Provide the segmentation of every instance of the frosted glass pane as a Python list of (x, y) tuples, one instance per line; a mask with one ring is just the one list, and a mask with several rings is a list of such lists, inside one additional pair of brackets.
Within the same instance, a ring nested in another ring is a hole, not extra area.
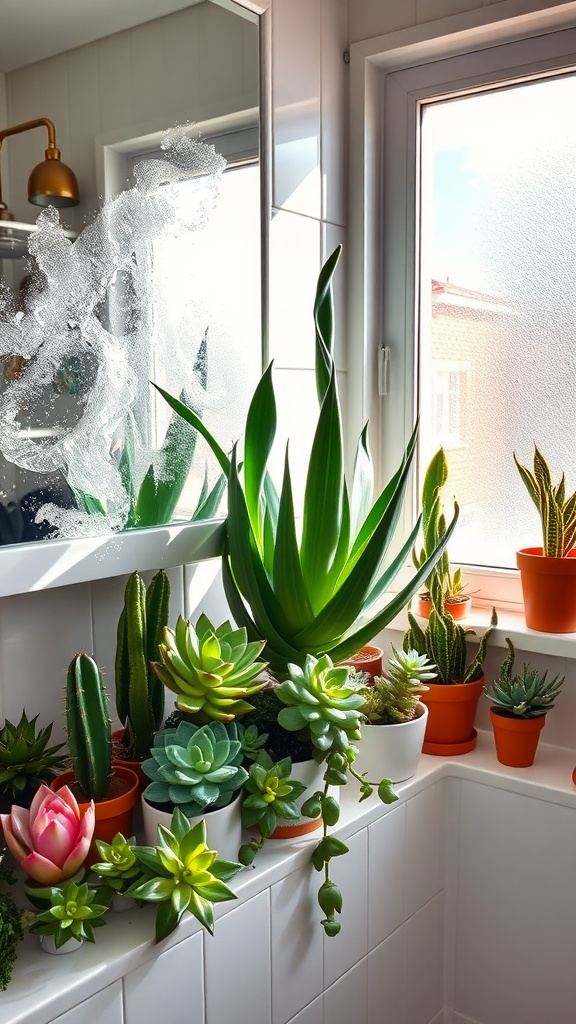
[(422, 113), (420, 350), (421, 471), (440, 444), (445, 448), (450, 468), (447, 495), (455, 495), (461, 507), (460, 525), (450, 549), (452, 561), (514, 568), (516, 548), (541, 544), (540, 521), (513, 463), (513, 451), (524, 464), (532, 464), (534, 441), (547, 456), (555, 481), (565, 471), (570, 492), (576, 489), (576, 120), (576, 75), (570, 74), (424, 106)]

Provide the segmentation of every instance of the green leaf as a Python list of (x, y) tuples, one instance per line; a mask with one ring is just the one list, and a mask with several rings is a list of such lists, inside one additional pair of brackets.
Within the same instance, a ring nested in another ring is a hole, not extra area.
[(263, 551), (263, 526), (261, 497), (267, 462), (273, 443), (276, 431), (276, 405), (272, 379), (272, 364), (270, 364), (262, 376), (256, 389), (247, 413), (244, 449), (244, 474), (246, 503), (250, 521), (259, 549)]

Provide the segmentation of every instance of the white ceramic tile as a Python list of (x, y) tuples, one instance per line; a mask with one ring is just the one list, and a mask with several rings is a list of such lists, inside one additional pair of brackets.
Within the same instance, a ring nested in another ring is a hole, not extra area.
[(203, 990), (203, 935), (199, 932), (164, 952), (154, 960), (131, 972), (124, 980), (124, 1024), (155, 1024), (159, 1021), (175, 1021), (180, 1017), (184, 1004), (186, 1007), (186, 1024), (204, 1024), (204, 998), (190, 998), (191, 991), (199, 995)]
[(348, 0), (321, 0), (321, 161), (322, 183), (322, 219), (343, 226), (347, 218), (347, 190), (348, 90), (350, 69), (343, 56), (348, 46)]
[(356, 357), (352, 353), (347, 351), (347, 340), (349, 336), (347, 325), (347, 284), (348, 276), (347, 272), (348, 264), (347, 229), (326, 222), (322, 226), (322, 264), (332, 254), (338, 244), (343, 244), (343, 250), (334, 275), (333, 284), (334, 312), (335, 323), (334, 354), (335, 363), (338, 370), (345, 371), (348, 365), (348, 360)]
[(203, 562), (184, 566), (184, 597), (183, 614), (194, 623), (203, 611), (216, 626), (226, 620), (230, 615), (223, 589), (220, 560), (214, 559)]
[(410, 916), (441, 890), (444, 884), (444, 805), (442, 783), (437, 783), (406, 802), (406, 917)]
[[(272, 996), (272, 1024), (283, 1024), (309, 1004), (323, 991), (323, 957), (321, 915), (316, 896), (321, 877), (309, 863), (273, 886), (271, 890)], [(313, 847), (313, 840), (310, 844), (311, 851)]]
[(465, 1016), (495, 1024), (505, 1024), (516, 1020), (531, 1024), (554, 1020), (554, 1024), (571, 1024), (576, 1003), (576, 979), (571, 960), (576, 914), (576, 894), (571, 881), (576, 840), (576, 821), (573, 809), (463, 781), (461, 802), (456, 933), (455, 1008)]
[(333, 938), (324, 937), (324, 975), (325, 987), (333, 983), (361, 959), (366, 957), (368, 949), (368, 829), (364, 829), (345, 842), (349, 849), (348, 853), (331, 861), (330, 866), (330, 875), (341, 890), (343, 902), (342, 914), (337, 918), (341, 924), (341, 932)]
[(204, 933), (204, 951), (206, 1006), (206, 1024), (222, 1024), (227, 1021), (237, 1024), (252, 1024), (256, 1021), (269, 1022), (271, 1011), (270, 954), (270, 905), (269, 894), (266, 890), (217, 920), (214, 937)]
[(375, 1024), (380, 1021), (391, 1024), (413, 1024), (406, 1019), (404, 996), (404, 928), (396, 931), (370, 953), (367, 959), (368, 1007), (368, 1024)]
[(91, 653), (92, 639), (89, 584), (81, 585), (3, 598), (0, 602), (0, 675), (3, 681), (4, 697), (4, 715), (12, 720), (19, 719), (23, 707), (29, 716), (40, 714), (39, 723), (43, 725), (54, 720), (53, 740), (63, 739), (65, 735), (63, 695), (67, 668), (72, 657), (83, 649)]
[(53, 1024), (86, 1024), (90, 1021), (100, 1024), (123, 1024), (122, 991), (122, 983), (117, 981), (65, 1013), (54, 1019)]
[(368, 828), (368, 887), (370, 895), (368, 910), (368, 948), (372, 949), (380, 943), (405, 921), (406, 890), (405, 853), (406, 833), (406, 805), (403, 804), (392, 809)]
[(273, 205), (320, 219), (321, 214), (320, 147), (320, 0), (275, 0), (272, 30), (273, 160)]
[(324, 1020), (333, 1024), (346, 1024), (352, 1020), (356, 1024), (369, 1024), (367, 1013), (367, 961), (363, 960), (341, 977), (337, 982), (327, 989), (324, 995)]
[(304, 368), (313, 368), (315, 357), (315, 337), (313, 312), (316, 284), (321, 265), (320, 252), (320, 223), (312, 219), (285, 212), (276, 212), (270, 226), (270, 356), (277, 367)]
[(406, 1017), (407, 1024), (429, 1024), (443, 1008), (443, 898), (439, 894), (414, 915), (403, 927), (405, 943), (404, 982)]
[(323, 998), (320, 996), (289, 1021), (289, 1024), (324, 1024), (323, 1005)]

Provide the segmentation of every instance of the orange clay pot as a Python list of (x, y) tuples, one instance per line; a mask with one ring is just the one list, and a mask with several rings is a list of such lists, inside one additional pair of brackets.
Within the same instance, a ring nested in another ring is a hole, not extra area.
[(556, 633), (576, 632), (576, 549), (571, 550), (566, 557), (552, 557), (544, 556), (541, 547), (522, 549), (516, 553), (517, 566), (520, 570), (526, 623), (528, 627), (537, 631)]
[[(114, 766), (111, 787), (113, 795), (95, 803), (95, 825), (93, 841), (85, 863), (89, 866), (100, 858), (94, 841), (98, 839), (110, 844), (117, 832), (121, 832), (127, 840), (132, 834), (132, 824), (133, 810), (138, 800), (138, 777), (129, 769)], [(57, 790), (63, 786), (69, 786), (76, 797), (81, 810), (85, 808), (89, 801), (82, 800), (77, 794), (78, 786), (73, 772), (68, 770), (50, 783), (51, 790)]]
[(530, 767), (534, 761), (541, 731), (544, 727), (546, 715), (542, 715), (531, 719), (514, 718), (498, 713), (496, 709), (490, 708), (490, 714), (494, 735), (497, 759), (502, 764), (513, 767)]
[(339, 665), (350, 666), (361, 672), (365, 672), (369, 674), (371, 680), (376, 676), (381, 676), (383, 670), (382, 649), (376, 646), (370, 645), (365, 645), (357, 654), (338, 663)]
[[(455, 621), (460, 621), (466, 618), (470, 611), (472, 603), (471, 597), (465, 595), (460, 598), (448, 598), (445, 602), (445, 610)], [(430, 597), (426, 594), (417, 594), (412, 600), (412, 609), (413, 613), (428, 620), (432, 606)]]
[(420, 696), (420, 700), (427, 705), (429, 712), (423, 747), (423, 753), (441, 756), (448, 756), (466, 753), (474, 749), (477, 738), (474, 722), (479, 698), (484, 684), (484, 673), (479, 678), (471, 682), (448, 685), (432, 682), (428, 683), (429, 689)]

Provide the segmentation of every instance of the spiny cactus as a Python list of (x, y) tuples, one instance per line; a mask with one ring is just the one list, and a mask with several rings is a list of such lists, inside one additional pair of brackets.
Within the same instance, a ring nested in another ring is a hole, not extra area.
[(501, 668), (499, 677), (484, 687), (484, 693), (492, 702), (494, 706), (508, 717), (531, 718), (542, 716), (552, 709), (564, 683), (564, 677), (556, 676), (548, 681), (546, 671), (542, 674), (525, 663), (521, 674), (512, 675), (515, 653), (512, 641), (506, 637), (508, 655)]
[(126, 756), (140, 759), (148, 755), (155, 734), (161, 726), (164, 712), (164, 687), (150, 664), (158, 658), (158, 647), (168, 621), (170, 590), (169, 578), (161, 569), (153, 578), (147, 591), (142, 577), (135, 571), (129, 578), (126, 586), (124, 606), (118, 624), (115, 667), (116, 705), (119, 718), (126, 729)]
[(376, 676), (373, 685), (362, 687), (359, 691), (365, 702), (361, 710), (370, 723), (399, 723), (410, 721), (414, 716), (419, 703), (420, 695), (428, 689), (425, 682), (436, 678), (436, 667), (430, 663), (426, 655), (420, 655), (414, 650), (398, 651), (392, 646), (393, 655), (388, 662), (388, 670), (386, 676)]
[(296, 732), (304, 729), (309, 730), (311, 741), (316, 748), (324, 752), (331, 750), (344, 751), (348, 749), (350, 741), (361, 738), (360, 725), (362, 718), (360, 709), (364, 701), (350, 681), (349, 668), (344, 666), (335, 667), (327, 654), (318, 659), (309, 654), (305, 660), (303, 668), (295, 664), (288, 664), (289, 677), (274, 690), (279, 700), (287, 706), (281, 709), (278, 715), (278, 722), (286, 730)]
[(183, 720), (176, 729), (164, 729), (156, 735), (150, 758), (142, 763), (143, 771), (152, 781), (145, 791), (146, 798), (155, 803), (170, 803), (179, 807), (187, 817), (199, 816), (204, 810), (226, 806), (248, 777), (248, 772), (242, 767), (243, 753), (236, 723), (213, 722), (198, 726)]
[(533, 474), (528, 468), (521, 465), (514, 452), (514, 459), (523, 482), (540, 515), (543, 538), (543, 555), (550, 557), (566, 557), (571, 549), (576, 545), (576, 493), (566, 497), (566, 487), (564, 473), (557, 485), (553, 485), (549, 465), (535, 444)]
[(111, 727), (107, 697), (101, 673), (93, 659), (83, 652), (73, 658), (68, 668), (66, 688), (66, 714), (68, 741), (76, 778), (87, 796), (95, 801), (103, 800), (109, 787), (112, 773), (112, 750)]
[(14, 799), (26, 789), (36, 790), (42, 782), (50, 783), (65, 766), (66, 756), (60, 753), (64, 746), (62, 743), (48, 747), (53, 725), (51, 723), (43, 729), (36, 731), (37, 716), (28, 720), (24, 709), (17, 726), (6, 720), (0, 734), (0, 790), (9, 793)]
[(175, 704), (178, 709), (193, 714), (201, 721), (219, 720), (225, 723), (254, 709), (243, 698), (262, 689), (265, 683), (257, 681), (257, 677), (266, 667), (266, 663), (257, 661), (264, 646), (264, 641), (247, 642), (246, 628), (233, 629), (228, 620), (215, 629), (206, 615), (200, 615), (196, 627), (180, 616), (175, 630), (164, 628), (164, 642), (158, 645), (162, 664), (154, 662), (153, 668), (164, 685), (176, 694)]

